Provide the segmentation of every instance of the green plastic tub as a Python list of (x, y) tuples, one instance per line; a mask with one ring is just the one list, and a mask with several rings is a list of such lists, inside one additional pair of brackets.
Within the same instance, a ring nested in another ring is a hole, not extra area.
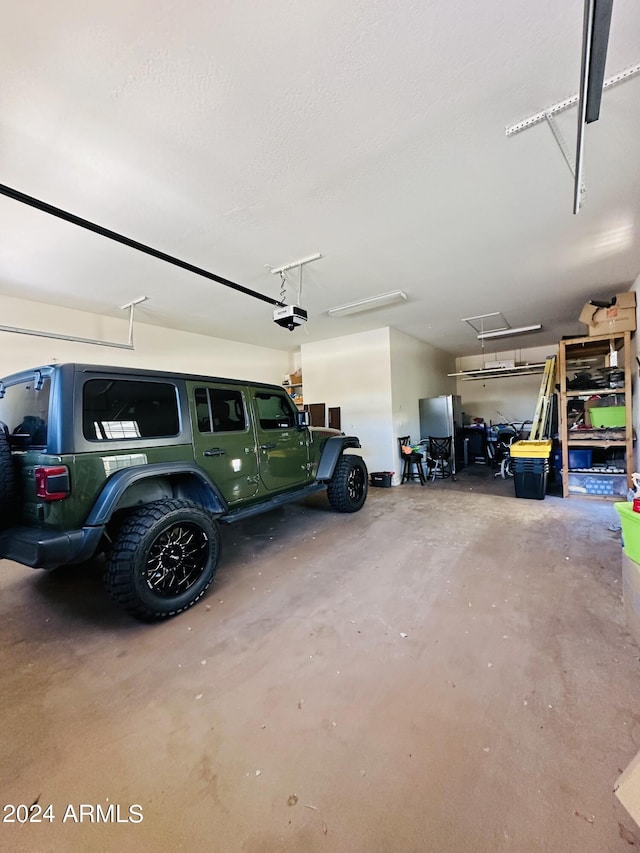
[(640, 564), (640, 513), (633, 511), (631, 502), (616, 502), (614, 505), (619, 514), (621, 519), (624, 550), (627, 556), (631, 559)]
[(616, 428), (625, 427), (626, 421), (625, 406), (600, 406), (590, 408), (590, 415), (592, 427), (596, 429), (603, 428)]

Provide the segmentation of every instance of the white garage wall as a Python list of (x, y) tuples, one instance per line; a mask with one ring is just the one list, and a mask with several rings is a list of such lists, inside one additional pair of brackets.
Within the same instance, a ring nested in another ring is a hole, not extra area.
[[(134, 351), (4, 332), (0, 332), (0, 376), (26, 368), (53, 362), (80, 362), (198, 373), (243, 379), (280, 383), (290, 369), (291, 361), (288, 352), (261, 347), (134, 322)], [(0, 321), (2, 325), (54, 332), (66, 335), (125, 343), (128, 338), (128, 312), (123, 312), (123, 319), (116, 319), (60, 307), (0, 296)]]
[(342, 431), (359, 435), (363, 448), (362, 453), (371, 471), (394, 471), (399, 481), (399, 466), (397, 436), (410, 433), (412, 438), (419, 439), (418, 399), (422, 397), (455, 392), (455, 382), (446, 376), (455, 369), (453, 357), (389, 327), (321, 342), (303, 344), (301, 350), (304, 397), (306, 403), (324, 403), (328, 406), (341, 406)]
[[(462, 409), (470, 418), (481, 417), (488, 423), (512, 422), (532, 419), (536, 408), (542, 377), (541, 373), (524, 376), (503, 377), (495, 379), (465, 380), (457, 379), (457, 392), (462, 398)], [(486, 361), (512, 360), (518, 363), (531, 363), (544, 362), (547, 356), (557, 355), (558, 346), (539, 347), (491, 353), (484, 356), (469, 356), (456, 359), (456, 371), (481, 368)]]
[[(446, 376), (455, 370), (455, 357), (391, 328), (390, 335), (393, 435), (393, 453), (397, 461), (398, 454), (397, 437), (409, 434), (413, 442), (417, 442), (420, 438), (418, 401), (422, 398), (444, 394), (456, 393), (455, 379)], [(398, 472), (399, 459), (391, 469)]]
[(345, 433), (358, 435), (362, 445), (362, 454), (370, 471), (388, 470), (392, 461), (390, 457), (390, 438), (392, 430), (390, 350), (388, 327), (320, 342), (305, 343), (301, 347), (301, 357), (304, 403), (325, 403), (327, 408), (337, 406), (341, 407), (341, 426)]

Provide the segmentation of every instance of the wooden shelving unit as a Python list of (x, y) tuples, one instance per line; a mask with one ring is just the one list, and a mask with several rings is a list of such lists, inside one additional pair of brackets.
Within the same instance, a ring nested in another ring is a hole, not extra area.
[[(574, 496), (624, 499), (630, 486), (633, 460), (632, 388), (630, 331), (571, 339), (560, 342), (558, 367), (560, 384), (559, 412), (560, 420), (560, 437), (562, 452), (562, 480), (564, 497)], [(572, 400), (587, 400), (596, 396), (602, 399), (615, 395), (624, 401), (625, 427), (606, 429), (571, 429), (568, 407)], [(624, 386), (615, 388), (603, 387), (576, 389), (567, 389), (567, 374), (579, 372), (582, 364), (591, 374), (601, 368), (616, 367), (624, 372)], [(572, 448), (609, 450), (624, 449), (624, 460), (617, 458), (615, 466), (623, 470), (619, 471), (591, 466), (594, 470), (578, 470), (569, 468), (569, 453)]]
[(283, 386), (287, 392), (292, 398), (298, 409), (302, 411), (304, 407), (303, 387), (302, 383), (296, 383), (292, 384), (286, 384)]

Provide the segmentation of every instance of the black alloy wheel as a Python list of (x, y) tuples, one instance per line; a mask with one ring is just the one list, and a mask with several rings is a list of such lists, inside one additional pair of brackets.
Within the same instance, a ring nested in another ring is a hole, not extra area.
[(143, 621), (156, 621), (174, 616), (195, 604), (205, 593), (211, 584), (218, 564), (220, 552), (219, 535), (215, 521), (205, 509), (189, 500), (168, 499), (149, 504), (133, 512), (118, 529), (105, 571), (105, 584), (110, 595), (132, 615)]
[(332, 507), (340, 512), (356, 512), (363, 506), (367, 496), (368, 488), (368, 474), (366, 466), (362, 458), (353, 454), (344, 454), (337, 463), (332, 480), (328, 483), (327, 494)]
[(160, 533), (148, 551), (146, 569), (144, 573), (146, 582), (150, 590), (164, 598), (171, 598), (187, 591), (197, 582), (205, 570), (209, 557), (209, 540), (204, 530), (197, 525), (186, 522), (177, 522)]

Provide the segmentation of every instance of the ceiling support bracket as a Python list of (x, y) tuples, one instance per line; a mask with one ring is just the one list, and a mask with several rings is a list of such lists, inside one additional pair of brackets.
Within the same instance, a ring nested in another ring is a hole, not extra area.
[(129, 309), (129, 334), (127, 343), (111, 342), (74, 336), (10, 326), (0, 325), (0, 332), (4, 332), (34, 336), (77, 343), (88, 344), (130, 350), (134, 350), (133, 335), (134, 310), (135, 306), (147, 300), (148, 296), (142, 296), (122, 306), (121, 310)]
[(280, 274), (284, 286), (285, 277), (285, 273), (290, 270), (297, 268), (299, 272), (297, 290), (298, 298), (301, 298), (302, 290), (302, 282), (303, 266), (309, 263), (313, 262), (322, 258), (322, 253), (314, 253), (316, 254), (304, 258), (297, 261), (286, 264), (279, 267), (271, 267), (270, 265), (266, 265), (272, 274)]
[[(576, 168), (574, 159), (564, 139), (553, 114), (546, 114), (545, 119), (562, 154), (574, 180), (576, 179)], [(586, 192), (586, 186), (582, 180), (580, 183), (580, 192), (583, 196)]]

